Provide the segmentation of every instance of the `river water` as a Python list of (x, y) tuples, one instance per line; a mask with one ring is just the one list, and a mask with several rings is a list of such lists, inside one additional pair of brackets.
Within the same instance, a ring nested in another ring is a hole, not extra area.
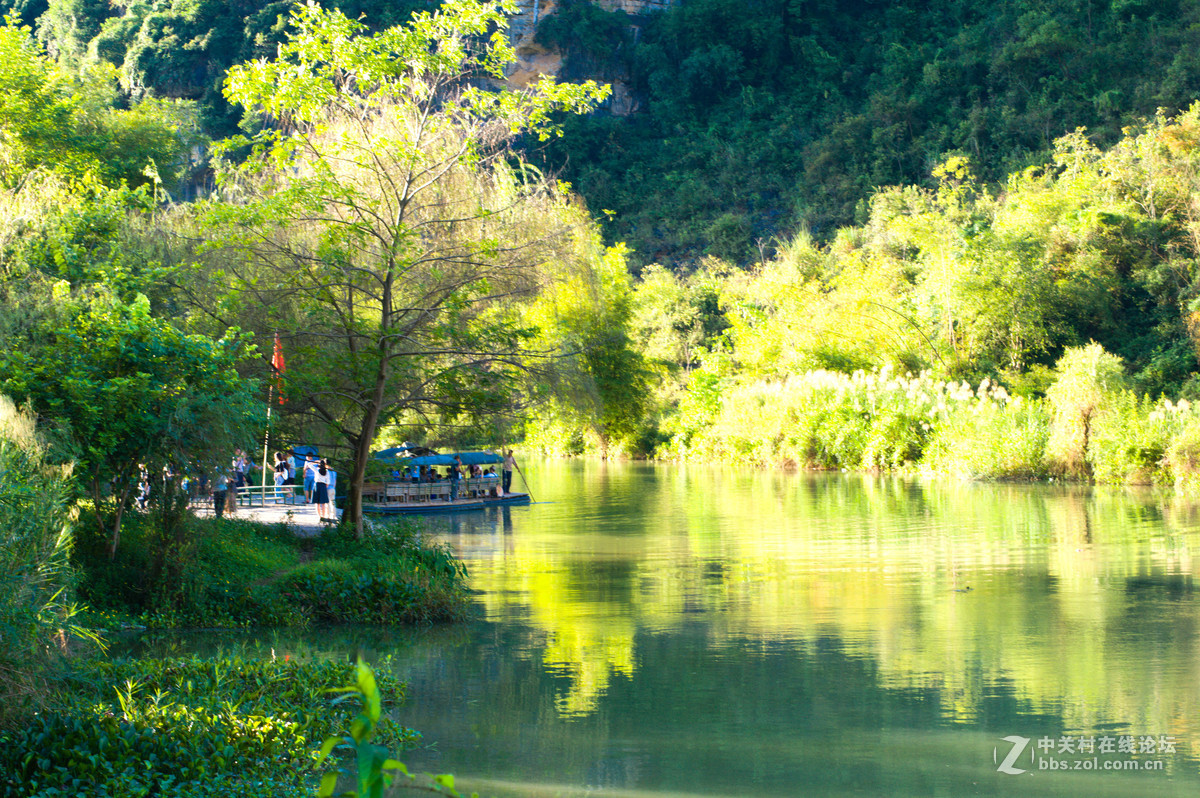
[(410, 698), (398, 712), (399, 721), (422, 731), (429, 747), (403, 755), (413, 769), (457, 774), (459, 788), (494, 796), (1140, 796), (1196, 795), (1200, 788), (1200, 505), (1152, 493), (1038, 485), (986, 485), (828, 474), (791, 474), (712, 467), (546, 460), (525, 465), (537, 504), (437, 519), (429, 523), (468, 562), (480, 619), (473, 623), (421, 631), (350, 629), (252, 637), (240, 646), (307, 656), (343, 656), (357, 647), (410, 682)]

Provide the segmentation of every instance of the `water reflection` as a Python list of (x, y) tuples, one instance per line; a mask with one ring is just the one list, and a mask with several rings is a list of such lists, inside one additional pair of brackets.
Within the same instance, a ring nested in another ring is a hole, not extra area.
[[(541, 503), (430, 522), (467, 559), (480, 609), (479, 623), (415, 634), (366, 630), (261, 642), (316, 656), (342, 656), (354, 645), (397, 655), (393, 665), (413, 686), (401, 721), (422, 730), (438, 748), (412, 754), (416, 765), (477, 777), (469, 786), (494, 795), (670, 794), (1127, 795), (1194, 793), (1200, 782), (1197, 758), (1200, 694), (1196, 581), (1200, 515), (1193, 504), (1148, 493), (1037, 486), (1000, 486), (590, 462), (546, 462), (527, 469)], [(997, 773), (993, 758), (999, 738), (1094, 734), (1172, 735), (1179, 743), (1161, 773), (1044, 774), (1028, 781)]]
[[(511, 510), (492, 518), (454, 519), (447, 536), (469, 559), (486, 617), (494, 622), (523, 622), (545, 634), (544, 665), (572, 681), (557, 704), (568, 715), (594, 711), (613, 676), (630, 676), (638, 652), (633, 640), (640, 631), (673, 632), (701, 618), (713, 646), (751, 640), (797, 646), (833, 635), (852, 653), (873, 658), (883, 684), (921, 689), (935, 684), (948, 697), (947, 717), (972, 723), (983, 710), (989, 678), (1007, 678), (1031, 708), (1064, 713), (1067, 725), (1086, 728), (1107, 711), (1134, 723), (1166, 720), (1146, 715), (1166, 685), (1194, 708), (1196, 615), (1177, 604), (1190, 598), (1197, 540), (1194, 509), (1156, 503), (1149, 495), (1021, 486), (927, 485), (899, 480), (775, 474), (629, 464), (561, 463), (539, 469), (536, 491), (556, 503)], [(510, 522), (517, 528), (497, 546), (492, 538)]]

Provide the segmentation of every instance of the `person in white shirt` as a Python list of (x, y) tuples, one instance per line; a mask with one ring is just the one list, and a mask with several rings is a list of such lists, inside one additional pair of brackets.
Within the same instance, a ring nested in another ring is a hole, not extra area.
[(314, 476), (314, 483), (313, 500), (316, 506), (318, 518), (329, 518), (329, 478), (330, 472), (324, 459), (321, 459)]
[(304, 481), (305, 503), (313, 503), (315, 484), (315, 476), (320, 466), (319, 462), (309, 455), (305, 455), (304, 476)]

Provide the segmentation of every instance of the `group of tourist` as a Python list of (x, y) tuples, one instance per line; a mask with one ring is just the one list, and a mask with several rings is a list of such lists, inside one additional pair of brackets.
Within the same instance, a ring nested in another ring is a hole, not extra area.
[(295, 461), (299, 462), (303, 471), (302, 482), (306, 504), (314, 504), (319, 518), (334, 520), (337, 518), (334, 500), (336, 493), (336, 471), (330, 468), (327, 460), (318, 458), (309, 454), (298, 454), (293, 451), (291, 457), (286, 457), (282, 452), (275, 452), (274, 477), (277, 490), (281, 492), (283, 487), (295, 485)]
[[(194, 463), (182, 467), (175, 463), (169, 462), (163, 465), (161, 475), (161, 489), (164, 496), (170, 495), (174, 490), (181, 490), (190, 500), (207, 493), (208, 483), (208, 475), (200, 465)], [(155, 490), (154, 483), (159, 480), (152, 479), (148, 467), (142, 463), (138, 463), (139, 474), (133, 496), (139, 510), (147, 511), (151, 502), (151, 497)]]
[[(272, 469), (277, 498), (285, 502), (290, 501), (293, 486), (297, 485), (297, 472), (301, 471), (305, 504), (314, 504), (319, 518), (336, 520), (337, 514), (335, 502), (337, 473), (329, 465), (326, 459), (294, 451), (286, 453), (275, 451)], [(497, 495), (504, 496), (510, 492), (515, 461), (511, 448), (505, 453), (499, 477), (493, 467), (483, 468), (476, 464), (464, 465), (460, 456), (455, 455), (455, 463), (441, 476), (433, 466), (414, 466), (404, 471), (392, 470), (392, 479), (411, 480), (413, 484), (432, 483), (450, 480), (449, 500), (454, 502), (458, 497), (460, 483), (463, 478), (486, 479), (501, 479), (496, 487)], [(219, 518), (236, 507), (236, 490), (251, 485), (249, 474), (255, 465), (245, 451), (237, 449), (227, 470), (219, 468), (211, 484), (214, 516)], [(134, 497), (140, 509), (146, 510), (151, 494), (151, 482), (148, 473), (143, 466)], [(205, 494), (209, 486), (208, 475), (201, 469), (196, 480), (186, 479), (183, 486), (194, 498)], [(174, 469), (167, 465), (164, 469), (164, 481), (168, 482), (174, 478)]]
[[(297, 484), (297, 468), (303, 471), (302, 480), (305, 504), (315, 504), (318, 517), (337, 520), (333, 501), (336, 494), (336, 473), (325, 460), (312, 455), (289, 452), (290, 457), (282, 452), (276, 451), (271, 468), (277, 501), (289, 502), (292, 494), (291, 487)], [(228, 470), (219, 470), (213, 484), (212, 496), (214, 515), (220, 519), (227, 510), (232, 511), (236, 505), (236, 490), (251, 485), (249, 475), (254, 465), (245, 452), (239, 449), (235, 451)]]
[(515, 459), (511, 449), (505, 453), (502, 465), (502, 477), (496, 473), (494, 465), (484, 469), (478, 464), (465, 465), (459, 455), (454, 455), (454, 464), (447, 467), (445, 474), (440, 474), (436, 466), (414, 465), (404, 469), (393, 469), (390, 474), (392, 481), (409, 481), (413, 484), (432, 484), (448, 481), (450, 485), (449, 502), (458, 499), (460, 481), (465, 478), (470, 479), (500, 479), (500, 483), (495, 486), (497, 496), (504, 496), (510, 492)]

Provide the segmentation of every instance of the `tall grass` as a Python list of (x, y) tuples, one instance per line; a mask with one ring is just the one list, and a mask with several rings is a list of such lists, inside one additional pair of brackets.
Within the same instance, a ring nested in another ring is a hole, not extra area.
[(993, 389), (966, 406), (958, 408), (958, 412), (947, 412), (940, 417), (934, 439), (926, 451), (923, 463), (928, 470), (974, 479), (1029, 479), (1043, 477), (1049, 472), (1046, 457), (1050, 416), (1043, 402), (1008, 397), (1001, 389)]
[(0, 395), (0, 721), (20, 711), (40, 706), (46, 695), (47, 661), (59, 649), (64, 648), (74, 610), (71, 602), (75, 577), (69, 563), (72, 540), (72, 513), (69, 507), (69, 468), (49, 464), (45, 446), (37, 433), (34, 415), (17, 409), (11, 400)]
[(724, 387), (713, 412), (691, 426), (677, 417), (675, 438), (658, 452), (662, 457), (715, 460), (761, 466), (791, 466), (814, 469), (880, 470), (943, 473), (971, 479), (1029, 479), (1063, 476), (1116, 484), (1164, 484), (1188, 491), (1200, 488), (1200, 408), (1185, 401), (1152, 400), (1126, 389), (1116, 375), (1120, 362), (1093, 346), (1071, 351), (1060, 361), (1059, 378), (1044, 398), (1011, 397), (1003, 387), (985, 380), (978, 386), (934, 380), (929, 374), (902, 376), (886, 371), (846, 374), (822, 370)]
[(687, 430), (686, 446), (677, 435), (671, 454), (764, 465), (781, 464), (808, 468), (881, 469), (917, 469), (947, 420), (973, 410), (981, 403), (1002, 403), (1008, 399), (1002, 388), (985, 383), (976, 390), (966, 384), (934, 380), (928, 373), (914, 377), (897, 375), (888, 371), (844, 373), (816, 370), (774, 382), (762, 381), (734, 387), (722, 396), (719, 410), (712, 422), (699, 429)]

